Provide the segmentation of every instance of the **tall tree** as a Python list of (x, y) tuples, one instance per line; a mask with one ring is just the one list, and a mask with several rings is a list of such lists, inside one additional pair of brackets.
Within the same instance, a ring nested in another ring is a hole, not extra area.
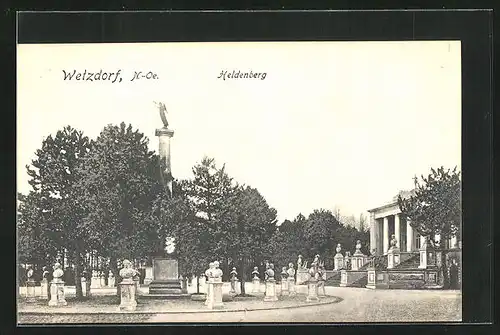
[(211, 243), (210, 252), (204, 257), (200, 257), (197, 262), (193, 264), (200, 271), (204, 271), (207, 267), (207, 256), (215, 259), (219, 259), (225, 256), (224, 252), (224, 248), (221, 241), (225, 240), (227, 233), (224, 229), (221, 229), (219, 216), (227, 199), (234, 193), (237, 186), (225, 171), (225, 165), (219, 168), (213, 158), (205, 157), (192, 168), (193, 178), (184, 183), (184, 187), (186, 195), (190, 202), (195, 213), (195, 228), (194, 232), (203, 232), (203, 238), (198, 239), (196, 243), (200, 250), (207, 250), (205, 243)]
[(221, 213), (219, 217), (221, 230), (226, 234), (221, 236), (221, 246), (225, 255), (231, 258), (235, 263), (239, 265), (239, 271), (241, 278), (241, 296), (245, 295), (245, 283), (247, 275), (249, 260), (260, 257), (265, 253), (265, 249), (272, 235), (276, 228), (276, 210), (270, 207), (262, 195), (255, 189), (248, 186), (240, 186), (234, 193), (229, 196), (223, 206)]
[(32, 162), (31, 166), (27, 166), (28, 174), (31, 178), (29, 182), (35, 192), (39, 194), (42, 200), (40, 204), (45, 217), (40, 219), (46, 223), (46, 228), (52, 232), (51, 240), (62, 249), (67, 249), (74, 258), (72, 262), (75, 266), (76, 293), (78, 298), (83, 297), (81, 285), (82, 256), (87, 249), (86, 243), (89, 232), (83, 228), (83, 212), (82, 208), (76, 199), (75, 186), (83, 177), (77, 169), (81, 162), (88, 154), (90, 150), (90, 143), (88, 137), (84, 136), (82, 132), (68, 126), (57, 132), (55, 137), (49, 136), (42, 142), (42, 148), (35, 151), (36, 158)]
[(328, 210), (321, 209), (319, 210), (314, 210), (309, 216), (306, 222), (304, 233), (310, 253), (306, 256), (312, 257), (316, 254), (325, 255), (325, 257), (333, 251), (335, 247), (334, 236), (338, 234), (339, 230), (342, 228), (340, 223), (334, 215)]
[(138, 131), (122, 122), (119, 126), (113, 125), (107, 125), (92, 144), (92, 150), (83, 160), (79, 167), (79, 171), (83, 177), (77, 185), (79, 200), (86, 208), (85, 228), (96, 233), (92, 237), (92, 243), (103, 257), (109, 257), (111, 270), (118, 276), (117, 260), (121, 258), (140, 258), (150, 253), (152, 246), (160, 246), (158, 233), (159, 227), (151, 217), (151, 208), (154, 201), (162, 190), (159, 180), (158, 157), (148, 150), (148, 138)]
[[(442, 251), (444, 247), (444, 243), (440, 243), (458, 234), (461, 224), (461, 186), (460, 175), (456, 167), (452, 170), (441, 167), (436, 169), (432, 168), (430, 173), (427, 177), (421, 176), (421, 182), (415, 176), (415, 194), (406, 198), (398, 196), (398, 203), (403, 217), (410, 220), (410, 225), (422, 236), (426, 237), (428, 243), (438, 250)], [(448, 279), (447, 272), (445, 268), (445, 253), (441, 251), (441, 261), (443, 273), (444, 285), (448, 286)], [(440, 235), (440, 240), (435, 239), (436, 235)]]
[(30, 191), (28, 195), (18, 194), (18, 200), (19, 204), (17, 214), (18, 260), (24, 263), (46, 264), (56, 258), (57, 252), (59, 246), (51, 236), (51, 232), (48, 226), (48, 218), (50, 213), (44, 210), (43, 199), (40, 192)]

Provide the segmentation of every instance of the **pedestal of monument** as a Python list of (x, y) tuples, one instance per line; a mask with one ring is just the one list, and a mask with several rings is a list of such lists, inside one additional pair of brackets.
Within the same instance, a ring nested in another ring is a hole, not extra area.
[(153, 258), (153, 281), (149, 285), (149, 296), (152, 297), (173, 298), (177, 298), (189, 295), (182, 292), (182, 284), (178, 272), (178, 264), (177, 260), (165, 258)]
[(318, 295), (317, 284), (318, 284), (316, 280), (309, 280), (307, 284), (308, 286), (308, 294), (306, 300), (307, 302), (318, 301), (319, 301)]
[(39, 299), (44, 300), (48, 300), (49, 294), (49, 284), (47, 279), (45, 278), (43, 278), (40, 284), (41, 284), (41, 293), (39, 297)]
[(61, 279), (57, 278), (55, 278), (50, 284), (50, 296), (51, 298), (49, 302), (48, 301), (48, 306), (66, 306), (67, 304), (66, 299), (65, 301), (64, 287), (64, 283)]
[(136, 296), (136, 285), (132, 279), (126, 277), (122, 282), (118, 284), (120, 288), (120, 300), (119, 311), (134, 311), (137, 305)]
[(285, 278), (284, 277), (281, 281), (281, 295), (288, 295), (289, 291), (288, 293), (288, 280)]
[(278, 301), (278, 298), (276, 294), (276, 281), (273, 279), (268, 279), (265, 284), (266, 286), (264, 301), (267, 302), (271, 302)]
[(221, 281), (209, 281), (209, 289), (210, 297), (207, 305), (209, 309), (220, 309), (224, 307), (224, 305), (222, 299), (223, 294), (222, 291), (223, 282)]
[(35, 293), (36, 284), (33, 278), (29, 278), (26, 283), (26, 301), (29, 302), (35, 302), (36, 300), (36, 291)]
[(288, 286), (288, 291), (290, 296), (294, 296), (296, 295), (295, 280), (293, 277), (289, 277), (287, 278)]
[(261, 286), (260, 279), (258, 278), (253, 278), (252, 281), (252, 293), (256, 293), (260, 292), (260, 284)]

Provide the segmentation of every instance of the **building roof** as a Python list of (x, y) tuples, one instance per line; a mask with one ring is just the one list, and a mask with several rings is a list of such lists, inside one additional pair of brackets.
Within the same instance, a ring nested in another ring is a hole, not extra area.
[(382, 209), (388, 208), (397, 205), (397, 200), (400, 195), (403, 199), (406, 199), (410, 197), (415, 195), (415, 189), (411, 189), (413, 190), (403, 190), (399, 191), (397, 195), (396, 195), (391, 199), (393, 200), (382, 205), (368, 210), (368, 212), (376, 212)]

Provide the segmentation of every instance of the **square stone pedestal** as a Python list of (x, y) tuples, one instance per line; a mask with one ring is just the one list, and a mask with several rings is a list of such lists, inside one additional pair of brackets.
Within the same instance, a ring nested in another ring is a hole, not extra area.
[(288, 280), (286, 279), (282, 279), (281, 284), (281, 295), (287, 295), (289, 294), (288, 287)]
[(31, 278), (26, 282), (26, 301), (29, 302), (35, 302), (36, 300), (36, 293), (35, 291), (36, 285), (35, 281)]
[(342, 269), (343, 268), (344, 260), (344, 256), (342, 254), (338, 253), (334, 256), (334, 269), (338, 271)]
[(288, 291), (290, 296), (295, 296), (296, 294), (295, 281), (293, 277), (287, 279), (288, 287)]
[(391, 269), (397, 266), (400, 262), (400, 252), (399, 248), (392, 248), (387, 251), (388, 262), (387, 269)]
[(272, 279), (270, 279), (266, 281), (266, 287), (264, 301), (267, 302), (271, 302), (279, 300), (276, 294), (276, 281)]
[(260, 279), (255, 279), (255, 277), (252, 281), (252, 293), (259, 293), (260, 291)]
[(49, 292), (49, 284), (47, 279), (45, 277), (41, 282), (41, 293), (39, 297), (39, 299), (44, 300), (48, 300)]
[(209, 309), (220, 309), (224, 307), (224, 305), (222, 301), (222, 289), (223, 283), (221, 282), (209, 282), (210, 300), (209, 298), (208, 305), (207, 305)]
[(319, 301), (317, 289), (317, 281), (309, 280), (307, 284), (308, 286), (308, 294), (306, 300), (308, 302)]
[(51, 284), (50, 291), (51, 298), (49, 302), (48, 301), (48, 306), (66, 306), (67, 304), (66, 299), (65, 301), (64, 287), (64, 283), (62, 280), (58, 279), (54, 279), (50, 284)]
[(317, 284), (317, 291), (318, 297), (324, 297), (326, 296), (325, 287), (325, 281), (323, 280), (319, 280)]
[(209, 279), (206, 283), (205, 281), (206, 292), (206, 296), (205, 305), (207, 306), (209, 305), (211, 300), (212, 300), (212, 296), (211, 292), (212, 286), (210, 284), (212, 281)]
[(120, 286), (120, 296), (121, 300), (120, 302), (119, 311), (134, 311), (137, 305), (136, 298), (136, 286), (133, 280), (129, 279), (124, 279), (121, 283), (117, 284)]

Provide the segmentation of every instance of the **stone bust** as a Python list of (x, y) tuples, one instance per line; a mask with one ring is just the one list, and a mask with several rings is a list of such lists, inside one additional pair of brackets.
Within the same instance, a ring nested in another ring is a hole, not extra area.
[(28, 266), (26, 275), (27, 275), (28, 280), (31, 280), (33, 276), (33, 270), (31, 266)]
[(342, 249), (341, 246), (340, 242), (338, 245), (337, 243), (336, 252), (339, 253), (340, 253)]
[(289, 267), (287, 271), (288, 277), (289, 277), (293, 278), (295, 275), (295, 270), (293, 264), (294, 263), (289, 263)]
[(129, 260), (125, 259), (122, 263), (124, 267), (119, 271), (120, 276), (124, 279), (123, 280), (128, 282), (132, 281), (133, 277), (137, 275), (137, 271), (136, 270), (132, 268), (132, 264)]
[(253, 277), (253, 279), (260, 279), (259, 276), (259, 274), (258, 267), (254, 267), (254, 269), (252, 273)]
[(47, 266), (44, 266), (42, 269), (43, 273), (42, 274), (42, 278), (46, 280), (48, 278), (49, 272), (47, 269)]
[(270, 263), (267, 268), (265, 273), (266, 277), (266, 280), (274, 280), (274, 265)]
[(282, 270), (281, 275), (282, 279), (286, 279), (288, 275), (287, 271), (287, 267), (282, 267)]
[(214, 263), (212, 262), (210, 263), (209, 264), (209, 268), (205, 271), (205, 275), (209, 281), (212, 277), (212, 272), (214, 269)]
[(64, 274), (64, 272), (61, 267), (61, 264), (57, 262), (56, 262), (54, 266), (53, 267), (54, 271), (53, 272), (53, 280), (56, 282), (62, 281), (61, 277), (62, 278)]
[(213, 279), (213, 280), (218, 282), (222, 281), (223, 272), (219, 267), (220, 263), (217, 261), (216, 261), (212, 263), (214, 267), (212, 271), (211, 270), (211, 275)]
[(233, 267), (231, 273), (230, 271), (231, 279), (231, 280), (236, 281), (237, 279), (237, 272), (235, 267)]
[(299, 255), (298, 257), (297, 264), (297, 268), (300, 269), (301, 269), (303, 263), (302, 259), (302, 255)]
[(391, 248), (396, 248), (397, 244), (397, 240), (394, 233), (393, 235), (392, 233), (390, 243)]

